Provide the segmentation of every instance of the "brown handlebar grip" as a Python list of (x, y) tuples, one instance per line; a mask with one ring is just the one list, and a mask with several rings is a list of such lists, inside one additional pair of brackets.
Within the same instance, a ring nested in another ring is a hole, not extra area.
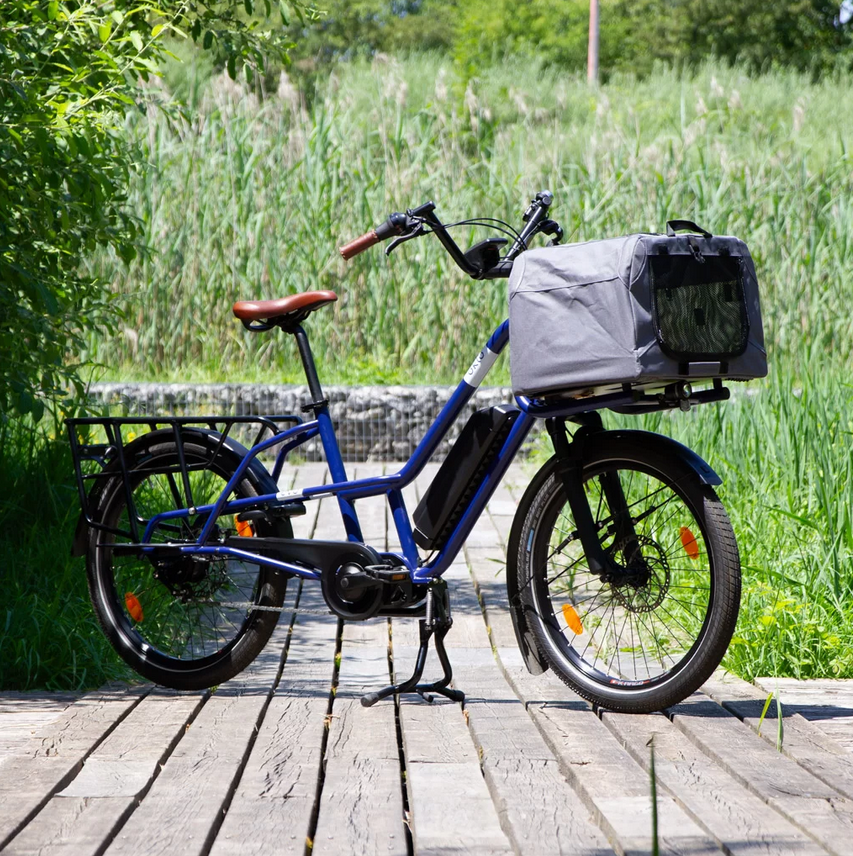
[(355, 239), (349, 243), (339, 248), (339, 252), (345, 260), (349, 260), (379, 242), (379, 238), (374, 230), (371, 231)]

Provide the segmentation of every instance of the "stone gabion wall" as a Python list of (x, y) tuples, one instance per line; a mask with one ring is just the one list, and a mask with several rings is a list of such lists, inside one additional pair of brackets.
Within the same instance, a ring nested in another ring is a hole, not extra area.
[[(345, 461), (404, 461), (408, 458), (452, 393), (455, 387), (432, 386), (346, 387), (324, 387)], [(192, 416), (199, 415), (273, 415), (296, 414), (309, 419), (300, 408), (311, 399), (307, 386), (247, 384), (169, 384), (102, 383), (92, 385), (89, 393), (94, 408), (100, 412), (107, 411), (112, 415)], [(479, 389), (467, 406), (468, 414), (480, 408), (514, 401), (510, 388), (489, 387)], [(467, 419), (467, 413), (459, 419), (436, 453), (434, 460), (443, 459)], [(319, 440), (312, 440), (300, 448), (300, 454), (310, 460), (323, 460)], [(529, 438), (525, 448), (531, 447)]]

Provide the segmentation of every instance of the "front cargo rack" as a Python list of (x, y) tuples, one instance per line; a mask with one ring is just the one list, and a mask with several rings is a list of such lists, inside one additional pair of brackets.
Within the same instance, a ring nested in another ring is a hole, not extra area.
[[(190, 471), (207, 469), (216, 460), (237, 426), (253, 427), (250, 448), (285, 432), (287, 428), (303, 424), (302, 418), (294, 414), (271, 416), (215, 416), (185, 417), (165, 416), (101, 417), (79, 417), (66, 420), (83, 520), (89, 527), (133, 540), (139, 541), (139, 532), (109, 527), (98, 520), (89, 498), (91, 493), (87, 486), (95, 487), (99, 481), (121, 475), (130, 514), (130, 524), (135, 531), (140, 521), (133, 499), (133, 490), (125, 452), (128, 446), (144, 433), (171, 429), (177, 452), (178, 464), (174, 466), (134, 467), (134, 474), (155, 473), (179, 476), (189, 508), (194, 507), (189, 476)], [(217, 445), (211, 458), (202, 464), (188, 464), (185, 458), (183, 430), (188, 427), (202, 428), (218, 434)], [(311, 436), (307, 432), (304, 437), (281, 448), (271, 474), (277, 483), (288, 451)], [(102, 432), (106, 442), (90, 442), (91, 436)]]

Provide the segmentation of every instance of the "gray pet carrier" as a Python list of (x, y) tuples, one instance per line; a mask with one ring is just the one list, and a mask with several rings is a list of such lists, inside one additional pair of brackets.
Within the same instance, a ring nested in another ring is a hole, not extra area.
[[(577, 395), (603, 394), (627, 383), (652, 389), (678, 380), (714, 379), (746, 380), (767, 375), (767, 366), (755, 268), (746, 245), (737, 238), (711, 235), (688, 221), (669, 221), (666, 235), (644, 234), (526, 251), (515, 261), (509, 282), (510, 351), (512, 384), (515, 394), (535, 397), (558, 393)], [(675, 235), (676, 230), (690, 228), (701, 234)]]

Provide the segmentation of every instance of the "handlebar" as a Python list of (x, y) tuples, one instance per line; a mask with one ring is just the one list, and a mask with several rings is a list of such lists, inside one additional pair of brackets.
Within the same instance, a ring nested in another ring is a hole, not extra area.
[(375, 229), (368, 232), (339, 248), (340, 255), (347, 261), (374, 245), (380, 241)]
[(387, 255), (401, 243), (431, 232), (435, 234), (458, 267), (474, 279), (490, 279), (507, 278), (510, 274), (514, 258), (527, 248), (528, 242), (539, 230), (555, 236), (554, 243), (558, 243), (562, 236), (562, 230), (556, 222), (547, 219), (548, 210), (553, 200), (553, 194), (546, 190), (536, 194), (523, 216), (525, 225), (504, 257), (499, 259), (496, 253), (484, 267), (482, 255), (474, 255), (474, 247), (466, 253), (461, 250), (434, 212), (436, 204), (428, 202), (405, 213), (394, 212), (380, 225), (339, 248), (340, 255), (347, 261), (378, 243), (392, 237), (396, 238), (386, 250)]
[(395, 235), (402, 235), (407, 229), (410, 219), (409, 215), (400, 213), (393, 213), (379, 226), (339, 248), (339, 252), (345, 260), (349, 260), (379, 242)]

